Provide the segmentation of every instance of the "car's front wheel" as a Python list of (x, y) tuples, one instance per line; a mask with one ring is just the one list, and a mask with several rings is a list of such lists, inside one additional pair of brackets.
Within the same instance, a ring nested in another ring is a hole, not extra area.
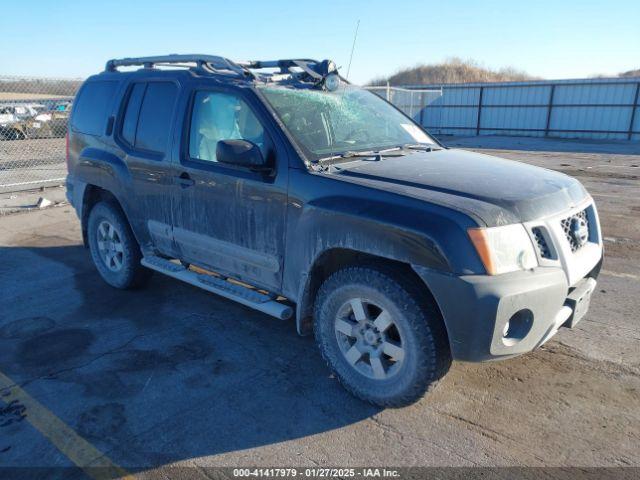
[(315, 337), (324, 358), (344, 387), (358, 397), (373, 404), (386, 407), (398, 407), (413, 403), (425, 394), (447, 371), (451, 361), (446, 335), (439, 312), (433, 303), (395, 271), (379, 267), (360, 266), (345, 268), (334, 273), (321, 285), (315, 306)]
[(139, 287), (145, 284), (152, 274), (151, 270), (144, 268), (140, 263), (142, 256), (140, 248), (122, 211), (112, 202), (103, 201), (96, 204), (90, 211), (87, 226), (88, 243), (93, 261), (98, 271), (104, 280), (113, 287), (123, 289)]

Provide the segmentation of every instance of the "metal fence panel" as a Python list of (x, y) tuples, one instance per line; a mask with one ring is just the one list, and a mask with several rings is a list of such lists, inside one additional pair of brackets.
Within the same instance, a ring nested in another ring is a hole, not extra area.
[(587, 133), (591, 134), (591, 138), (601, 138), (624, 139), (627, 137), (627, 132), (629, 125), (631, 113), (631, 108), (624, 106), (612, 106), (604, 107), (582, 106), (577, 105), (570, 107), (554, 107), (553, 114), (550, 124), (550, 130), (562, 133), (562, 131), (575, 130), (578, 131), (573, 133)]
[(477, 113), (474, 109), (453, 106), (451, 107), (441, 107), (439, 116), (441, 125), (450, 125), (460, 127), (475, 128)]
[(638, 132), (639, 132), (639, 133), (636, 133), (632, 134), (632, 139), (635, 140), (640, 140), (640, 112), (640, 106), (636, 106), (633, 112), (632, 113), (633, 119), (634, 117), (633, 127), (633, 131)]
[(607, 83), (603, 84), (556, 85), (554, 102), (560, 104), (573, 104), (577, 105), (584, 104), (596, 104), (605, 105), (609, 104), (624, 105), (628, 105), (632, 103), (635, 90), (635, 84), (614, 84)]
[(603, 79), (515, 82), (475, 84), (404, 86), (404, 88), (442, 88), (442, 96), (431, 104), (423, 106), (422, 125), (436, 135), (490, 135), (494, 134), (606, 139), (640, 140), (640, 106), (638, 102), (640, 87), (640, 78), (623, 79)]
[(424, 107), (438, 101), (442, 94), (442, 89), (405, 89), (396, 87), (384, 86), (382, 87), (364, 87), (364, 88), (394, 104), (399, 109), (419, 123), (424, 123)]
[(530, 128), (540, 129), (544, 129), (546, 124), (547, 110), (547, 106), (525, 107), (506, 107), (494, 106), (490, 108), (485, 106), (482, 111), (481, 125), (483, 129), (511, 129), (518, 130)]
[(478, 104), (480, 92), (480, 88), (458, 89), (450, 89), (443, 85), (442, 91), (442, 95), (438, 100), (433, 103), (433, 106), (474, 106)]
[(52, 79), (0, 76), (0, 192), (13, 191), (61, 183), (66, 175), (65, 158), (65, 138), (68, 120), (74, 96), (81, 82), (76, 79)]
[(489, 106), (492, 105), (509, 105), (513, 104), (522, 105), (542, 105), (547, 106), (551, 88), (550, 86), (519, 86), (508, 89), (502, 88), (492, 88), (488, 86), (484, 88), (483, 97), (483, 105)]

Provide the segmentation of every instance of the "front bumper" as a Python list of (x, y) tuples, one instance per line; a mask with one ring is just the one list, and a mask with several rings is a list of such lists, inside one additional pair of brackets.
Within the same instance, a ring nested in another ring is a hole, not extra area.
[[(445, 321), (453, 358), (465, 361), (481, 361), (508, 358), (528, 352), (541, 345), (554, 335), (562, 325), (572, 323), (576, 299), (568, 298), (573, 291), (583, 290), (589, 292), (593, 291), (602, 260), (601, 256), (599, 261), (584, 278), (570, 287), (564, 270), (559, 267), (539, 267), (529, 271), (520, 271), (496, 276), (478, 275), (449, 275), (418, 266), (413, 267), (430, 289), (437, 302)], [(514, 324), (513, 315), (524, 311), (527, 318), (525, 331), (505, 336), (507, 323)]]

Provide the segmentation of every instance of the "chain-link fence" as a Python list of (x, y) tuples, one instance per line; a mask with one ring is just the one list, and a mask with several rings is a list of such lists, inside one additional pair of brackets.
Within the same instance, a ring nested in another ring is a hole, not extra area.
[(74, 96), (82, 81), (77, 79), (53, 79), (0, 76), (0, 192), (14, 191), (61, 183), (66, 175), (65, 160), (65, 138), (68, 120), (72, 106)]
[(367, 89), (390, 102), (400, 109), (406, 114), (422, 125), (424, 117), (424, 109), (432, 103), (442, 96), (442, 89), (409, 89), (387, 86), (378, 86), (374, 87), (364, 87)]

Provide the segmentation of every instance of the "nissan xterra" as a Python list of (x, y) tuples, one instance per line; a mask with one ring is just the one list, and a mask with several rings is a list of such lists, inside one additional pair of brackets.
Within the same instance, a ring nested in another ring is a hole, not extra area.
[(342, 384), (356, 396), (380, 406), (401, 406), (416, 401), (446, 373), (452, 360), (477, 361), (509, 358), (538, 348), (564, 326), (573, 327), (586, 313), (603, 257), (602, 237), (595, 202), (577, 180), (557, 172), (476, 153), (446, 148), (406, 115), (376, 95), (348, 83), (330, 61), (294, 60), (235, 62), (215, 55), (172, 55), (107, 61), (106, 70), (87, 79), (76, 97), (67, 138), (68, 196), (81, 221), (84, 241), (102, 278), (115, 288), (141, 287), (155, 270), (279, 318), (294, 317), (299, 335), (314, 334), (323, 357)]

